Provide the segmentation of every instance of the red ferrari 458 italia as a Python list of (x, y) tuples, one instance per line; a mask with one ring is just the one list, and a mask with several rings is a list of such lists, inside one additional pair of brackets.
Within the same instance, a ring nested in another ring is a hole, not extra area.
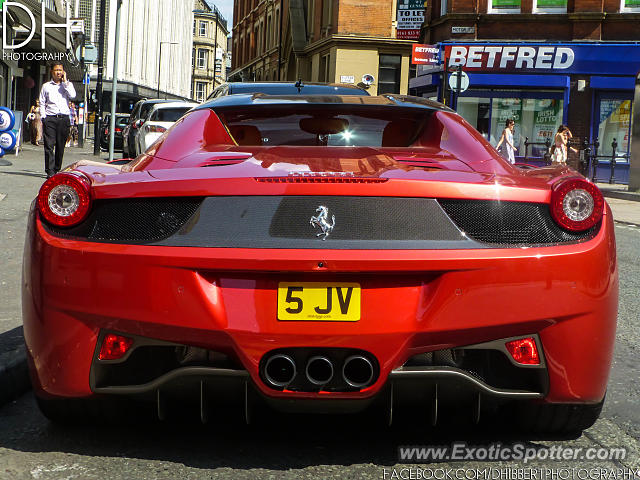
[(255, 401), (283, 411), (354, 412), (381, 405), (387, 422), (401, 412), (415, 412), (435, 423), (449, 405), (475, 422), (497, 411), (519, 412), (526, 427), (541, 431), (576, 432), (593, 424), (602, 409), (613, 350), (618, 300), (618, 278), (612, 214), (597, 187), (566, 166), (523, 170), (505, 162), (488, 142), (454, 111), (424, 99), (401, 96), (273, 96), (258, 94), (221, 97), (189, 111), (146, 152), (123, 166), (80, 161), (44, 182), (31, 211), (24, 255), (23, 300), (24, 329), (35, 393), (42, 411), (52, 419), (72, 419), (84, 407), (132, 397), (165, 418), (177, 400), (190, 401), (203, 420), (237, 406), (249, 418)]

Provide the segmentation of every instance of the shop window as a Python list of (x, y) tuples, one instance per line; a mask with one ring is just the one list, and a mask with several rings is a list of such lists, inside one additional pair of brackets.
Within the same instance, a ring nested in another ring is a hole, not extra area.
[(621, 4), (620, 11), (623, 12), (640, 12), (640, 0), (621, 0)]
[(197, 68), (200, 69), (206, 69), (207, 67), (207, 54), (208, 54), (207, 50), (203, 49), (198, 49), (197, 54)]
[(507, 119), (513, 119), (515, 123), (514, 134), (514, 144), (517, 148), (516, 156), (525, 156), (525, 141), (528, 137), (529, 144), (536, 143), (540, 145), (530, 145), (528, 151), (528, 157), (543, 157), (546, 151), (545, 141), (549, 139), (552, 143), (556, 131), (562, 122), (563, 114), (563, 100), (558, 98), (475, 97), (462, 96), (458, 100), (458, 112), (495, 146), (500, 138)]
[(533, 5), (533, 13), (567, 13), (567, 0), (534, 0)]
[(521, 0), (488, 0), (488, 13), (521, 13)]
[(489, 138), (490, 128), (490, 116), (491, 100), (487, 98), (473, 97), (460, 97), (458, 99), (457, 112), (474, 127), (486, 138)]
[(378, 85), (378, 95), (389, 93), (394, 94), (398, 94), (400, 91), (401, 55), (385, 55), (383, 54), (379, 56)]
[(441, 0), (440, 5), (440, 14), (441, 16), (445, 16), (447, 13), (447, 0)]
[(598, 132), (597, 136), (600, 144), (599, 150), (599, 154), (605, 156), (611, 156), (613, 152), (612, 145), (613, 141), (616, 140), (616, 162), (629, 162), (630, 130), (631, 108), (631, 100), (627, 99), (620, 99), (602, 98), (599, 102), (599, 117)]

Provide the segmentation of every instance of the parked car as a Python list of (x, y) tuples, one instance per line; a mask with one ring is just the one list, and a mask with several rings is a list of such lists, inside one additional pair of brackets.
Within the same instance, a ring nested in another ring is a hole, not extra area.
[[(123, 144), (123, 130), (126, 126), (128, 124), (129, 114), (116, 113), (116, 115), (114, 145), (114, 150), (118, 151), (122, 150)], [(109, 131), (111, 114), (107, 113), (102, 123), (100, 139), (100, 146), (102, 150), (109, 150)]]
[(525, 171), (506, 162), (478, 132), (452, 110), (425, 99), (403, 96), (273, 96), (260, 94), (225, 96), (192, 109), (142, 155), (124, 166), (79, 162), (44, 182), (31, 212), (24, 253), (23, 304), (24, 332), (35, 394), (42, 411), (53, 420), (77, 419), (81, 411), (105, 408), (116, 400), (134, 397), (161, 417), (171, 414), (172, 399), (188, 399), (203, 420), (213, 413), (226, 417), (237, 405), (248, 422), (258, 402), (286, 411), (352, 412), (385, 405), (385, 424), (405, 413), (434, 422), (447, 413), (477, 421), (498, 414), (539, 432), (577, 432), (592, 425), (602, 409), (613, 352), (618, 298), (618, 282), (613, 217), (598, 188), (573, 170), (558, 166)]
[(192, 102), (173, 102), (156, 104), (150, 109), (146, 117), (142, 117), (138, 122), (138, 131), (134, 141), (135, 148), (133, 154), (136, 156), (144, 152), (165, 132), (180, 118), (187, 112), (199, 104)]
[(166, 103), (173, 102), (176, 100), (156, 99), (143, 99), (136, 103), (129, 117), (128, 124), (123, 130), (123, 158), (128, 158), (135, 157), (135, 139), (140, 124), (139, 120), (146, 117), (153, 106), (160, 103)]
[(282, 82), (228, 82), (215, 89), (209, 97), (207, 101), (223, 96), (237, 94), (263, 93), (273, 95), (348, 95), (371, 96), (365, 89), (355, 86), (347, 84), (327, 83)]

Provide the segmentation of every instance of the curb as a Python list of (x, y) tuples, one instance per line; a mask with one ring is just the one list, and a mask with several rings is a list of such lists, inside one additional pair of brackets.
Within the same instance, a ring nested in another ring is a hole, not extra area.
[(31, 388), (28, 371), (26, 352), (24, 344), (17, 349), (6, 354), (9, 360), (3, 361), (0, 365), (0, 407), (20, 396)]
[(610, 190), (601, 190), (603, 197), (613, 198), (632, 201), (640, 202), (640, 193), (636, 193), (620, 191)]

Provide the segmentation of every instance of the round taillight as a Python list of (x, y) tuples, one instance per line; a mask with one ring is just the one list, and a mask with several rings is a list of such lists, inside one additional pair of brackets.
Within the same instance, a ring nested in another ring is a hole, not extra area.
[(550, 210), (553, 218), (562, 228), (572, 231), (583, 231), (592, 227), (600, 221), (602, 217), (604, 209), (604, 199), (599, 189), (593, 184), (583, 179), (574, 179), (576, 178), (562, 181), (555, 185), (552, 190)]
[(50, 177), (41, 187), (37, 199), (38, 209), (47, 222), (57, 226), (66, 227), (76, 225), (86, 218), (89, 212), (91, 203), (90, 190), (90, 181), (86, 176), (78, 172), (63, 172)]

